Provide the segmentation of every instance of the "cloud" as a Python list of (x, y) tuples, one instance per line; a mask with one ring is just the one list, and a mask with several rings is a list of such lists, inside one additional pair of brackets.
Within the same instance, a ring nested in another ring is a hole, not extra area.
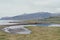
[[(0, 0), (0, 17), (7, 16), (12, 16), (21, 14), (26, 13), (37, 12), (41, 11), (39, 12), (46, 12), (44, 11), (49, 12), (58, 12), (56, 13), (60, 12), (60, 0)], [(3, 14), (4, 14), (4, 15), (3, 16)]]
[(42, 1), (40, 0), (36, 1), (38, 0), (32, 2), (34, 6), (33, 8), (41, 11), (46, 11), (50, 12), (48, 11), (53, 12), (58, 12), (57, 8), (60, 8), (60, 0), (42, 0)]

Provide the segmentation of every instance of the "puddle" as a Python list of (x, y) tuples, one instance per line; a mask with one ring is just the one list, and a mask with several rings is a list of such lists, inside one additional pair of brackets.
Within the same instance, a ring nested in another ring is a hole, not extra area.
[(26, 28), (23, 27), (25, 26), (12, 26), (4, 28), (2, 30), (8, 33), (15, 34), (31, 34), (31, 31)]

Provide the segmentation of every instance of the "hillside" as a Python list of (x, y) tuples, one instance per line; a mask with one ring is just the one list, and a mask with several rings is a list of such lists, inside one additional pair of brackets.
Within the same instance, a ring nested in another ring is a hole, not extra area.
[(26, 20), (37, 19), (42, 19), (47, 18), (51, 16), (51, 14), (47, 12), (37, 12), (35, 13), (27, 14), (23, 15), (19, 15), (12, 17), (4, 17), (0, 19), (2, 20)]

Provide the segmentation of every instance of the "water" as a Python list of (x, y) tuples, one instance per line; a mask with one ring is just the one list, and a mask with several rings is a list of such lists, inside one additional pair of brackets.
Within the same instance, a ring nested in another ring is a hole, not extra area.
[(9, 23), (12, 22), (19, 22), (21, 20), (0, 20), (0, 25), (7, 25), (18, 24), (16, 23)]
[[(8, 25), (17, 24), (15, 23), (8, 23), (11, 22), (20, 22), (20, 20), (0, 20), (0, 25)], [(32, 24), (29, 26), (33, 25), (31, 26), (36, 26), (34, 25), (39, 26), (47, 26), (51, 24)], [(25, 25), (28, 26), (30, 25)]]
[[(9, 25), (18, 24), (16, 23), (8, 23), (11, 22), (22, 22), (19, 20), (0, 20), (0, 25)], [(60, 26), (60, 24), (54, 24), (50, 23), (52, 24), (36, 24), (24, 25), (22, 26), (55, 26), (53, 25), (58, 26), (56, 25)]]
[(60, 27), (60, 24), (52, 24), (47, 27)]
[(50, 24), (34, 24), (37, 26), (48, 26), (52, 24)]
[[(49, 27), (58, 27), (56, 26), (60, 27), (60, 24), (31, 24), (29, 25), (19, 25), (6, 27), (2, 29), (4, 31), (8, 33), (15, 34), (31, 34), (32, 31), (24, 27), (26, 26), (27, 27), (32, 26), (36, 26)], [(8, 23), (11, 22), (18, 22), (18, 20), (0, 20), (0, 25), (8, 25), (17, 24), (15, 23)]]
[(0, 20), (0, 23), (4, 23), (13, 22), (19, 22), (21, 20)]
[(29, 29), (25, 28), (23, 28), (25, 27), (20, 25), (18, 26), (11, 26), (3, 28), (2, 30), (8, 33), (15, 34), (30, 34), (31, 32)]

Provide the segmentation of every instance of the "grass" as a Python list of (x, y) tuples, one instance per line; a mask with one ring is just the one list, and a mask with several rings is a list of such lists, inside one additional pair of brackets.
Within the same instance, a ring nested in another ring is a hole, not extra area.
[[(60, 27), (25, 27), (32, 31), (32, 33), (30, 34), (24, 34), (26, 35), (20, 34), (9, 34), (4, 32), (0, 30), (0, 40), (60, 40)], [(4, 25), (3, 27), (1, 26), (0, 28), (4, 28)]]

